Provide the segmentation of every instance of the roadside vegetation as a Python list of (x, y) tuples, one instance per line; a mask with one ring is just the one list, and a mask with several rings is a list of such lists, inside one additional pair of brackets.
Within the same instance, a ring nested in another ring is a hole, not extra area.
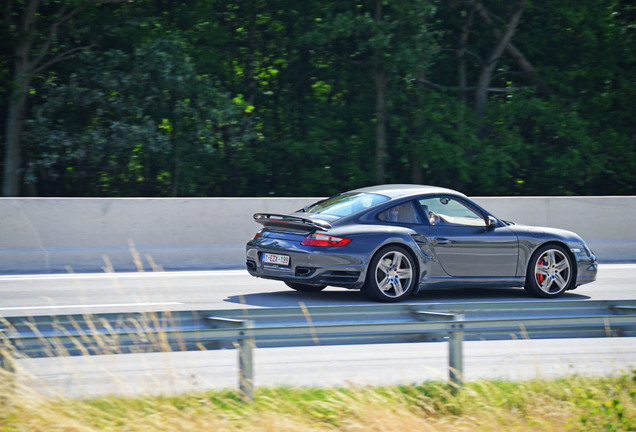
[(254, 403), (243, 401), (237, 391), (213, 391), (172, 396), (150, 396), (122, 398), (112, 396), (90, 399), (46, 398), (25, 388), (16, 388), (5, 371), (0, 384), (0, 430), (5, 431), (252, 431), (436, 431), (636, 431), (636, 369), (616, 376), (602, 377), (572, 376), (558, 379), (517, 382), (483, 381), (468, 383), (463, 389), (456, 389), (445, 383), (431, 382), (417, 385), (380, 387), (355, 387), (327, 389), (282, 387), (257, 389)]
[(469, 195), (632, 195), (636, 193), (636, 124), (633, 113), (636, 97), (636, 6), (629, 0), (477, 0), (471, 1), (395, 0), (306, 2), (291, 0), (198, 1), (106, 0), (3, 0), (0, 27), (0, 162), (2, 196), (87, 197), (326, 196), (344, 190), (380, 183), (423, 183), (455, 188)]

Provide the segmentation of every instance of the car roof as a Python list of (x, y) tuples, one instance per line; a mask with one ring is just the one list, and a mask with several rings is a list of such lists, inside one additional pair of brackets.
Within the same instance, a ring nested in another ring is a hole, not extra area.
[(467, 197), (460, 192), (450, 189), (434, 186), (410, 184), (387, 184), (385, 185), (378, 185), (356, 189), (350, 192), (360, 192), (380, 194), (390, 197), (391, 199), (428, 194), (450, 194), (463, 197)]

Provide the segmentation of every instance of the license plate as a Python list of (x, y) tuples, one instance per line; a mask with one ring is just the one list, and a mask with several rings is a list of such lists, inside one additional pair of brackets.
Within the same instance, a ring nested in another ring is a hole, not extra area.
[(262, 259), (263, 263), (270, 264), (274, 264), (284, 266), (288, 266), (290, 261), (290, 257), (286, 255), (281, 255), (268, 253), (264, 253)]

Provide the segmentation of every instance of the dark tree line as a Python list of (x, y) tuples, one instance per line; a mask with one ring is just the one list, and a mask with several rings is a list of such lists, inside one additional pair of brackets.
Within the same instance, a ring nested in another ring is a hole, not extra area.
[(100, 0), (1, 0), (0, 43), (0, 96), (3, 196), (208, 196), (327, 195), (350, 188), (384, 182), (421, 183), (452, 187), (473, 195), (599, 195), (636, 194), (636, 6), (625, 0), (507, 0), (391, 0), (302, 2), (285, 0)]

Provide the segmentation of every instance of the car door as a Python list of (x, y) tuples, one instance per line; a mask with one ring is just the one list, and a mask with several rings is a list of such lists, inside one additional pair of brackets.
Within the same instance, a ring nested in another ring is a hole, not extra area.
[(425, 197), (418, 200), (424, 214), (428, 217), (430, 224), (430, 242), (433, 250), (444, 271), (450, 276), (459, 277), (512, 277), (516, 276), (518, 253), (518, 239), (515, 233), (503, 225), (490, 226), (488, 216), (484, 214), (472, 203), (458, 197), (448, 196)]

